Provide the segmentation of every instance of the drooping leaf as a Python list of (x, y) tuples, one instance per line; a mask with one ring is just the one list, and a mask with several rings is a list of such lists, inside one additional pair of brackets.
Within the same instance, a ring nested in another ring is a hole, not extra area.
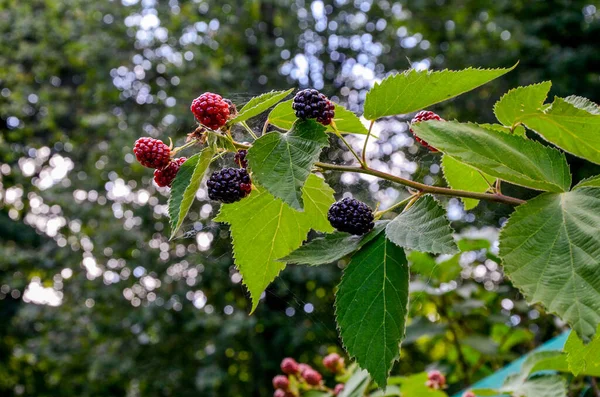
[(170, 221), (171, 234), (170, 238), (173, 238), (181, 226), (194, 200), (196, 193), (209, 166), (214, 153), (210, 147), (205, 149), (189, 158), (180, 168), (172, 184), (170, 196), (168, 202), (168, 210)]
[(501, 98), (494, 106), (494, 112), (498, 120), (503, 124), (510, 127), (520, 122), (525, 118), (533, 113), (539, 112), (546, 99), (552, 84), (549, 80), (545, 82), (539, 83), (513, 89), (504, 94)]
[[(444, 153), (441, 163), (444, 177), (449, 186), (454, 189), (483, 193), (487, 191), (495, 183), (496, 179), (484, 173), (445, 154)], [(465, 210), (469, 210), (475, 208), (478, 204), (480, 200), (468, 198), (460, 198), (464, 205)]]
[(600, 326), (597, 330), (596, 337), (589, 343), (585, 345), (575, 332), (571, 332), (565, 344), (564, 349), (567, 354), (567, 359), (569, 370), (576, 376), (582, 373), (589, 374), (593, 372), (597, 373), (600, 372)]
[(482, 128), (476, 124), (466, 123), (434, 121), (428, 121), (415, 124), (411, 126), (417, 135), (439, 150), (455, 159), (472, 166), (490, 175), (515, 184), (538, 190), (545, 190), (555, 192), (567, 191), (571, 183), (571, 177), (565, 156), (558, 151), (534, 141), (528, 140), (521, 137)]
[(543, 194), (518, 207), (502, 230), (500, 237), (500, 252), (504, 265), (504, 270), (515, 286), (520, 289), (530, 304), (541, 303), (548, 311), (556, 314), (571, 325), (580, 336), (587, 340), (593, 336), (600, 321), (600, 215), (600, 190), (588, 187), (561, 194)]
[[(338, 104), (334, 103), (335, 111), (334, 121), (337, 129), (341, 134), (348, 134), (352, 133), (357, 134), (367, 134), (368, 130), (367, 129), (356, 114), (348, 110), (344, 107)], [(291, 129), (293, 124), (297, 119), (294, 111), (292, 108), (292, 99), (278, 104), (271, 112), (268, 119), (269, 123), (275, 126), (285, 130)], [(334, 130), (332, 126), (328, 124), (327, 128), (327, 132), (333, 132)]]
[(352, 253), (370, 241), (383, 231), (388, 222), (386, 221), (378, 221), (372, 231), (362, 236), (356, 236), (343, 232), (338, 232), (314, 239), (280, 260), (287, 263), (305, 264), (315, 266), (334, 262)]
[(599, 105), (584, 97), (576, 96), (577, 95), (572, 95), (564, 98), (565, 101), (578, 108), (586, 111), (592, 114), (596, 115), (600, 115), (600, 107)]
[(578, 183), (573, 189), (573, 190), (584, 187), (600, 187), (600, 175), (596, 175), (598, 176), (593, 176), (589, 178), (583, 180)]
[(301, 210), (304, 206), (301, 190), (311, 171), (313, 165), (317, 160), (322, 149), (328, 145), (328, 137), (323, 126), (311, 120), (296, 122), (291, 130), (284, 134), (277, 132), (269, 133), (257, 139), (248, 151), (247, 159), (250, 167), (253, 172), (253, 179), (268, 190), (274, 196), (281, 199), (291, 207)]
[(587, 110), (581, 109), (561, 98), (556, 97), (551, 107), (544, 112), (539, 112), (527, 117), (524, 121), (525, 125), (537, 133), (545, 139), (562, 149), (576, 156), (581, 157), (594, 163), (600, 164), (600, 114), (595, 114), (591, 113)]
[(324, 228), (323, 218), (334, 200), (331, 188), (320, 178), (311, 173), (303, 192), (305, 200), (314, 202), (314, 205), (306, 206), (304, 213), (296, 211), (271, 195), (264, 187), (257, 186), (248, 197), (236, 203), (223, 205), (215, 221), (229, 223), (236, 265), (242, 274), (243, 280), (252, 298), (252, 312), (257, 307), (261, 294), (286, 265), (277, 259), (285, 256), (300, 246), (311, 228), (323, 232), (330, 232), (332, 227)]
[(352, 258), (343, 275), (336, 298), (336, 318), (342, 341), (350, 356), (355, 357), (360, 367), (367, 370), (380, 387), (384, 387), (394, 361), (399, 357), (400, 343), (404, 337), (407, 311), (409, 274), (407, 261), (403, 250), (392, 243), (382, 233), (360, 249)]
[(426, 195), (416, 201), (414, 205), (400, 214), (389, 223), (386, 228), (386, 235), (388, 239), (397, 245), (406, 249), (442, 254), (453, 254), (459, 252), (452, 235), (453, 231), (446, 216), (446, 212), (432, 196)]
[(295, 89), (290, 89), (286, 91), (272, 91), (253, 98), (240, 109), (237, 116), (228, 123), (242, 122), (254, 117), (262, 113), (278, 103), (291, 93)]
[(476, 88), (505, 74), (513, 69), (516, 65), (510, 68), (498, 69), (478, 69), (470, 68), (458, 71), (445, 70), (441, 71), (417, 71), (412, 69), (403, 73), (391, 75), (375, 85), (366, 95), (364, 110), (364, 117), (369, 120), (374, 120), (382, 117), (401, 114), (406, 114), (427, 108), (432, 105), (449, 99)]

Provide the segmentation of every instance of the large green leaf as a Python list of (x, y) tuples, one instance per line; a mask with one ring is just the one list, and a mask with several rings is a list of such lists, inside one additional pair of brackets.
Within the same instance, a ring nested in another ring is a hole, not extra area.
[(168, 211), (170, 220), (171, 234), (171, 239), (173, 238), (181, 226), (194, 200), (196, 193), (209, 166), (214, 153), (210, 147), (205, 149), (191, 157), (181, 166), (172, 184), (170, 196), (168, 202)]
[(524, 122), (527, 127), (533, 130), (545, 139), (571, 154), (584, 158), (595, 163), (600, 164), (600, 115), (591, 113), (585, 109), (581, 109), (568, 102), (564, 99), (556, 97), (552, 105), (544, 112), (538, 112), (526, 118)]
[(370, 241), (382, 232), (388, 222), (386, 221), (378, 221), (372, 231), (362, 236), (356, 236), (343, 232), (338, 232), (314, 239), (280, 260), (287, 263), (305, 264), (315, 266), (334, 262), (352, 253)]
[(552, 83), (548, 81), (540, 83), (513, 89), (506, 93), (494, 106), (494, 112), (498, 120), (503, 124), (510, 127), (520, 122), (526, 117), (534, 113), (539, 112), (544, 102), (551, 87)]
[(336, 318), (342, 341), (351, 357), (355, 357), (359, 365), (368, 371), (380, 387), (384, 387), (394, 361), (399, 357), (400, 343), (404, 337), (408, 303), (408, 292), (409, 274), (407, 261), (404, 251), (391, 242), (381, 233), (373, 240), (364, 246), (354, 255), (344, 273), (336, 297)]
[(274, 197), (263, 187), (257, 186), (248, 197), (236, 203), (223, 205), (215, 221), (229, 223), (232, 237), (235, 262), (252, 299), (252, 312), (257, 306), (261, 294), (286, 265), (277, 259), (285, 256), (300, 246), (311, 228), (323, 232), (331, 232), (331, 226), (323, 227), (328, 208), (334, 202), (333, 191), (321, 178), (311, 174), (303, 191), (305, 200), (312, 201), (315, 205), (307, 206), (304, 212), (296, 211)]
[[(335, 109), (335, 115), (333, 120), (338, 131), (342, 134), (348, 134), (352, 133), (359, 134), (367, 134), (368, 130), (367, 129), (356, 114), (348, 110), (342, 106), (334, 103)], [(278, 104), (270, 113), (268, 119), (269, 123), (277, 127), (287, 130), (291, 129), (293, 124), (297, 119), (295, 115), (295, 112), (292, 107), (292, 99)], [(334, 130), (331, 124), (327, 126), (327, 132), (333, 132)]]
[(429, 121), (415, 124), (412, 127), (416, 134), (434, 147), (457, 160), (472, 166), (490, 175), (512, 183), (538, 190), (545, 190), (555, 192), (567, 191), (571, 183), (571, 177), (565, 155), (554, 149), (524, 138), (483, 128), (475, 124), (466, 124), (455, 122)]
[(600, 328), (599, 326), (595, 337), (589, 344), (585, 345), (582, 340), (578, 337), (576, 333), (572, 332), (571, 333), (565, 344), (564, 349), (567, 354), (567, 359), (569, 370), (576, 376), (582, 373), (590, 376), (590, 372), (597, 374), (600, 372), (600, 332)]
[(295, 89), (290, 89), (286, 91), (272, 91), (253, 98), (240, 109), (236, 117), (229, 122), (231, 123), (240, 122), (245, 121), (262, 113), (282, 100), (291, 93)]
[(510, 68), (498, 69), (478, 69), (470, 68), (458, 71), (445, 70), (441, 71), (417, 71), (412, 69), (403, 73), (391, 75), (375, 85), (366, 95), (364, 110), (364, 117), (371, 121), (382, 117), (401, 114), (406, 114), (423, 109), (435, 104), (457, 96), (480, 86), (512, 70), (516, 65)]
[(406, 249), (441, 254), (453, 254), (459, 252), (452, 235), (453, 231), (446, 216), (446, 212), (432, 196), (427, 195), (417, 200), (411, 207), (400, 214), (389, 223), (386, 228), (386, 234), (388, 239), (397, 245)]
[(600, 175), (596, 175), (598, 176), (593, 176), (589, 178), (583, 180), (578, 183), (573, 189), (576, 189), (584, 187), (600, 187)]
[(574, 95), (572, 95), (563, 99), (567, 102), (578, 108), (586, 111), (592, 114), (596, 115), (600, 115), (600, 106), (590, 100), (586, 98)]
[(303, 209), (304, 205), (301, 190), (312, 169), (313, 164), (317, 161), (321, 151), (328, 143), (328, 137), (323, 126), (311, 120), (296, 122), (291, 130), (285, 134), (274, 132), (265, 135), (256, 140), (248, 152), (248, 157), (249, 166), (253, 172), (253, 179), (263, 186), (274, 196), (281, 199), (290, 206), (297, 209)]
[(543, 194), (518, 207), (500, 234), (500, 255), (503, 260), (505, 272), (515, 286), (520, 289), (530, 303), (541, 303), (548, 311), (556, 314), (571, 325), (578, 334), (587, 340), (593, 335), (600, 320), (600, 189), (585, 187), (571, 192), (559, 194)]
[[(444, 177), (449, 186), (454, 189), (483, 193), (490, 189), (490, 184), (494, 184), (497, 179), (482, 172), (447, 155), (443, 155), (441, 163)], [(479, 200), (467, 198), (461, 198), (464, 204), (465, 210), (469, 210), (474, 208), (478, 205)]]

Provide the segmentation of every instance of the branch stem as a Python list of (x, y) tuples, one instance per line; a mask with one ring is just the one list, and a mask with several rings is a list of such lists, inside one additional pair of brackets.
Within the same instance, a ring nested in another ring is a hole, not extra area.
[(258, 139), (258, 138), (252, 130), (245, 121), (240, 122), (240, 123), (253, 138), (254, 140)]
[(368, 167), (367, 166), (366, 155), (368, 141), (370, 137), (373, 126), (374, 126), (375, 120), (372, 120), (369, 126), (368, 132), (366, 136), (362, 152), (362, 163), (364, 168)]

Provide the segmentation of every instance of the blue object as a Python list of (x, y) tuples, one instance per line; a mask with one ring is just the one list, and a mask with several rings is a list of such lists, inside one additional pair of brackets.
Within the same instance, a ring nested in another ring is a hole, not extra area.
[(495, 373), (477, 382), (466, 389), (459, 392), (451, 397), (461, 397), (464, 392), (473, 389), (480, 389), (484, 388), (489, 389), (497, 389), (501, 387), (508, 376), (520, 372), (523, 363), (527, 357), (534, 352), (558, 350), (562, 351), (570, 331), (567, 331), (562, 334), (550, 340), (526, 355), (514, 361)]

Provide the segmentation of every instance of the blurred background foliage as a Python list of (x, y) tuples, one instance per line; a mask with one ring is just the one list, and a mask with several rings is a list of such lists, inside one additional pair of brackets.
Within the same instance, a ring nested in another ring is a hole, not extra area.
[[(270, 288), (255, 315), (248, 316), (249, 302), (232, 261), (227, 229), (210, 221), (218, 209), (201, 188), (184, 236), (169, 243), (166, 204), (168, 193), (151, 185), (151, 172), (133, 161), (132, 144), (141, 135), (182, 143), (195, 124), (188, 108), (190, 101), (204, 91), (217, 92), (241, 105), (254, 95), (273, 89), (314, 86), (357, 113), (370, 86), (388, 73), (414, 67), (420, 69), (509, 66), (519, 61), (519, 67), (507, 76), (435, 109), (443, 118), (486, 122), (493, 121), (492, 104), (511, 87), (552, 79), (552, 95), (581, 95), (600, 102), (600, 13), (590, 0), (458, 0), (338, 0), (331, 2), (300, 0), (191, 1), (165, 0), (0, 0), (0, 395), (70, 396), (266, 396), (272, 393), (270, 381), (284, 355), (320, 366), (317, 356), (340, 349), (333, 318), (333, 292), (344, 262), (316, 268), (290, 266)], [(461, 389), (561, 331), (565, 326), (536, 307), (529, 307), (503, 277), (495, 254), (497, 230), (510, 208), (484, 204), (466, 213), (457, 200), (445, 201), (454, 226), (469, 239), (458, 257), (437, 259), (415, 254), (411, 322), (395, 374), (409, 374), (436, 367), (448, 372), (452, 391)], [(368, 147), (375, 166), (431, 184), (443, 184), (438, 157), (415, 146), (404, 122), (410, 115), (377, 123), (378, 140)], [(380, 181), (349, 175), (327, 177), (338, 193), (351, 193), (372, 204), (388, 206), (404, 193)], [(575, 181), (600, 171), (571, 159)], [(341, 150), (329, 149), (329, 161), (341, 162), (351, 160)], [(220, 165), (233, 163), (228, 157)]]

